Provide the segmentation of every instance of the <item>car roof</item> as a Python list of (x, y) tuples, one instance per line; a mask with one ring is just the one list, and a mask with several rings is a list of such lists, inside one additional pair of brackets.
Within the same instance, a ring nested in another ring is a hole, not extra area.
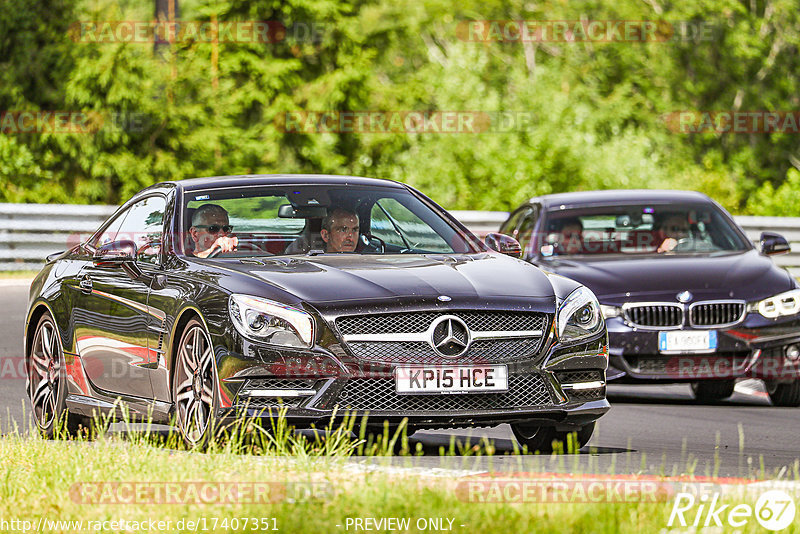
[(250, 174), (248, 175), (218, 176), (212, 177), (184, 179), (179, 181), (165, 182), (157, 185), (173, 184), (186, 191), (206, 189), (216, 187), (240, 187), (264, 185), (303, 185), (307, 184), (332, 185), (356, 185), (401, 188), (407, 188), (404, 184), (389, 180), (337, 175), (309, 174)]
[(602, 190), (598, 191), (588, 191), (561, 193), (541, 196), (530, 199), (529, 203), (541, 203), (546, 207), (565, 205), (566, 206), (594, 206), (642, 203), (652, 203), (711, 202), (710, 198), (704, 194), (694, 191), (668, 190)]

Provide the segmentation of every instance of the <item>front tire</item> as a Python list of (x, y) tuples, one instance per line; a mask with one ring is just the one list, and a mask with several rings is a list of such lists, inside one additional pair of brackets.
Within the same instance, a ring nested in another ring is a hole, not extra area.
[(730, 397), (734, 392), (735, 380), (722, 380), (720, 381), (713, 381), (693, 382), (691, 386), (694, 397), (699, 401), (704, 402), (718, 401)]
[(26, 360), (27, 368), (27, 391), (32, 407), (32, 411), (36, 426), (44, 438), (51, 439), (75, 436), (81, 433), (89, 434), (92, 422), (87, 418), (69, 413), (66, 406), (67, 386), (65, 357), (54, 319), (48, 311), (40, 317)]
[(173, 400), (176, 410), (177, 424), (186, 445), (191, 448), (204, 448), (212, 442), (215, 429), (215, 413), (218, 407), (213, 359), (213, 348), (210, 337), (202, 323), (196, 319), (192, 319), (187, 324), (178, 344), (173, 377)]
[(583, 426), (579, 430), (570, 432), (558, 431), (552, 427), (538, 427), (522, 424), (511, 424), (512, 430), (519, 444), (526, 447), (529, 454), (538, 452), (544, 454), (552, 453), (556, 448), (554, 444), (562, 443), (561, 450), (565, 452), (576, 452), (589, 442), (595, 427), (595, 421)]
[(771, 401), (774, 406), (783, 407), (796, 407), (800, 406), (800, 381), (795, 381), (790, 383), (766, 383), (767, 391)]

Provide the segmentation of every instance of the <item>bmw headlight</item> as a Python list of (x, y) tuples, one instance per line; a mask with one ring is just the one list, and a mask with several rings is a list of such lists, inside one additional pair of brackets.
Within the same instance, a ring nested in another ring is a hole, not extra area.
[(766, 318), (775, 318), (794, 315), (800, 312), (800, 289), (797, 289), (779, 294), (749, 305), (747, 310), (751, 312), (756, 311)]
[(597, 334), (603, 330), (604, 322), (600, 306), (594, 294), (587, 287), (580, 287), (572, 292), (560, 305), (557, 314), (557, 320), (558, 336), (562, 342), (573, 342)]
[(235, 327), (243, 336), (273, 344), (294, 347), (312, 347), (314, 340), (314, 318), (305, 311), (276, 302), (261, 298), (238, 294), (232, 294), (229, 300), (229, 310), (232, 321)]

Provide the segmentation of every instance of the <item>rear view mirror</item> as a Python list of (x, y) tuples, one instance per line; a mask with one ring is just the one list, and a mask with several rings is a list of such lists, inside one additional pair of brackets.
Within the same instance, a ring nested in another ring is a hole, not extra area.
[(498, 233), (488, 233), (485, 238), (485, 242), (488, 247), (502, 254), (511, 256), (517, 258), (521, 258), (522, 254), (521, 244), (515, 239), (506, 235)]
[(293, 206), (289, 204), (279, 206), (278, 217), (283, 218), (323, 218), (327, 216), (327, 207), (317, 205), (309, 206)]
[(129, 240), (121, 240), (104, 244), (97, 249), (93, 256), (94, 263), (104, 263), (121, 264), (135, 261), (137, 248), (134, 242)]
[(762, 253), (766, 255), (772, 255), (786, 253), (790, 251), (790, 246), (786, 239), (779, 234), (770, 232), (762, 232), (760, 239), (760, 248)]

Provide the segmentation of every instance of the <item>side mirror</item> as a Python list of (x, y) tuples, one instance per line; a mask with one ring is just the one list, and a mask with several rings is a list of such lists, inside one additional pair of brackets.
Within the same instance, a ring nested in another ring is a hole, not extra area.
[(522, 249), (520, 243), (515, 239), (506, 235), (492, 232), (487, 234), (485, 238), (485, 244), (490, 248), (502, 254), (518, 258), (522, 258)]
[(760, 248), (762, 253), (766, 255), (774, 255), (790, 252), (790, 246), (786, 239), (779, 234), (768, 232), (762, 232), (760, 239)]
[(104, 244), (97, 249), (93, 256), (93, 260), (95, 264), (104, 263), (120, 265), (129, 262), (135, 262), (137, 249), (135, 243), (129, 240), (121, 240)]

